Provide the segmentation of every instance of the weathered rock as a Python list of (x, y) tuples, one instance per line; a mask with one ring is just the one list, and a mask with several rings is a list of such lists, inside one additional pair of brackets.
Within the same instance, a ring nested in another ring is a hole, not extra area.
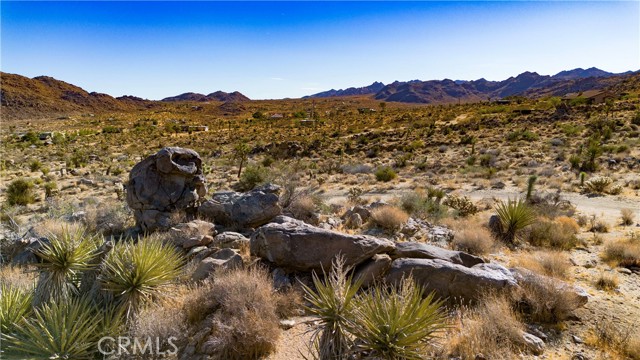
[(391, 267), (392, 260), (390, 256), (386, 254), (376, 254), (370, 259), (359, 266), (355, 271), (354, 280), (362, 280), (362, 287), (368, 287), (378, 282), (383, 281), (386, 274)]
[(279, 205), (279, 193), (281, 189), (278, 185), (267, 184), (245, 193), (231, 192), (225, 192), (215, 193), (210, 200), (203, 203), (198, 210), (199, 214), (217, 223), (233, 228), (241, 229), (258, 227), (267, 223), (281, 213), (282, 209)]
[(176, 147), (166, 147), (134, 166), (130, 173), (127, 187), (127, 203), (134, 212), (136, 223), (143, 231), (151, 232), (160, 229), (168, 229), (170, 225), (170, 218), (172, 213), (193, 208), (197, 201), (207, 193), (205, 177), (202, 172), (201, 158), (195, 151)]
[(221, 248), (229, 248), (238, 249), (245, 245), (249, 246), (249, 239), (243, 235), (239, 233), (233, 232), (224, 232), (217, 235), (213, 240), (214, 246)]
[(394, 260), (386, 279), (389, 283), (398, 284), (403, 277), (413, 276), (414, 280), (428, 292), (434, 291), (438, 297), (451, 299), (455, 301), (461, 301), (465, 302), (478, 300), (480, 296), (488, 291), (507, 291), (517, 287), (516, 281), (507, 269), (495, 264), (479, 264), (473, 267), (466, 267), (462, 265), (455, 264), (439, 259), (418, 259), (404, 258)]
[(276, 220), (281, 223), (270, 223), (261, 227), (252, 235), (250, 244), (251, 254), (265, 259), (281, 267), (301, 271), (330, 269), (333, 260), (339, 254), (343, 256), (347, 265), (354, 266), (359, 264), (376, 254), (388, 252), (394, 250), (394, 245), (391, 241), (364, 235), (351, 235), (312, 226), (297, 220), (279, 216)]
[(590, 296), (585, 290), (577, 286), (572, 285), (563, 281), (551, 278), (544, 275), (538, 274), (526, 269), (520, 268), (513, 268), (509, 270), (518, 283), (522, 285), (527, 283), (550, 284), (556, 287), (557, 290), (572, 293), (576, 299), (575, 303), (577, 307), (583, 307), (588, 301)]
[(45, 244), (49, 244), (49, 239), (42, 237), (41, 238), (35, 237), (29, 237), (31, 238), (22, 239), (15, 242), (8, 252), (12, 257), (12, 263), (18, 265), (31, 264), (39, 262), (39, 258), (36, 254), (42, 247)]
[(182, 247), (185, 249), (189, 249), (196, 246), (206, 246), (211, 243), (213, 242), (213, 237), (209, 235), (199, 235), (201, 236), (193, 237), (188, 239), (182, 243)]
[(203, 280), (219, 269), (229, 269), (241, 267), (243, 265), (242, 258), (237, 252), (231, 249), (223, 249), (202, 260), (199, 264), (191, 278), (195, 281)]
[(545, 348), (545, 344), (543, 340), (536, 336), (532, 334), (524, 332), (522, 337), (523, 345), (528, 351), (535, 355), (540, 355), (544, 352)]
[(395, 249), (390, 255), (393, 259), (402, 258), (441, 259), (452, 263), (469, 267), (486, 262), (481, 258), (464, 252), (445, 249), (440, 247), (423, 243), (411, 242), (398, 242)]
[(352, 213), (347, 219), (346, 217), (345, 223), (346, 227), (350, 229), (358, 229), (362, 227), (363, 225), (363, 221), (361, 216), (357, 213)]
[(273, 284), (275, 289), (283, 289), (291, 286), (292, 285), (291, 280), (287, 273), (283, 269), (279, 268), (277, 268), (272, 272)]
[(371, 210), (366, 207), (360, 205), (356, 205), (348, 210), (343, 214), (342, 219), (346, 221), (354, 214), (358, 214), (363, 222), (364, 222), (368, 221), (371, 215)]
[(213, 239), (210, 237), (216, 235), (215, 225), (209, 222), (197, 219), (196, 219), (186, 223), (181, 223), (176, 225), (169, 229), (170, 238), (169, 239), (175, 246), (182, 247), (186, 249), (196, 246), (208, 245)]

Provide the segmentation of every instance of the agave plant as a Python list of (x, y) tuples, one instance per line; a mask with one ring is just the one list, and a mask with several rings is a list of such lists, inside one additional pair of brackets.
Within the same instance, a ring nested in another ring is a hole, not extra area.
[(402, 281), (398, 287), (391, 287), (377, 286), (362, 295), (357, 296), (352, 319), (349, 324), (349, 330), (357, 340), (354, 347), (353, 351), (372, 359), (406, 360), (421, 359), (424, 347), (435, 337), (436, 333), (446, 327), (446, 315), (441, 309), (442, 301), (434, 301), (434, 292), (423, 299), (423, 289), (410, 278)]
[(173, 247), (151, 239), (145, 238), (136, 243), (118, 242), (108, 254), (103, 263), (101, 272), (98, 278), (103, 290), (114, 297), (115, 301), (125, 308), (128, 314), (138, 309), (148, 301), (160, 295), (167, 286), (174, 283), (180, 277), (183, 258)]
[(101, 317), (94, 314), (94, 309), (86, 298), (70, 298), (69, 300), (46, 303), (42, 307), (35, 310), (33, 318), (26, 319), (11, 333), (3, 334), (2, 339), (4, 351), (3, 357), (19, 359), (92, 359), (97, 349), (96, 345), (101, 334), (98, 330), (102, 323)]
[(508, 243), (513, 243), (517, 236), (519, 231), (535, 222), (536, 216), (535, 212), (528, 206), (526, 202), (521, 199), (517, 200), (508, 199), (507, 202), (502, 201), (497, 204), (495, 208), (499, 219), (502, 230), (502, 239)]
[(98, 247), (98, 238), (86, 235), (82, 228), (72, 231), (67, 228), (59, 235), (51, 234), (49, 243), (44, 243), (41, 249), (37, 251), (37, 255), (44, 261), (38, 264), (40, 275), (36, 288), (34, 301), (37, 306), (51, 300), (62, 301), (78, 293), (80, 278), (83, 272), (89, 270), (92, 266), (91, 262)]
[(353, 345), (352, 338), (348, 332), (348, 324), (351, 320), (356, 294), (361, 285), (361, 281), (354, 281), (347, 274), (349, 269), (344, 267), (344, 259), (339, 255), (334, 262), (330, 274), (324, 276), (326, 280), (322, 282), (315, 272), (313, 278), (314, 290), (303, 284), (305, 298), (311, 305), (306, 310), (319, 318), (319, 323), (312, 337), (312, 353), (316, 359), (346, 359)]
[(31, 304), (33, 296), (33, 292), (17, 287), (13, 287), (2, 283), (0, 287), (0, 333), (10, 333), (21, 320), (31, 312)]

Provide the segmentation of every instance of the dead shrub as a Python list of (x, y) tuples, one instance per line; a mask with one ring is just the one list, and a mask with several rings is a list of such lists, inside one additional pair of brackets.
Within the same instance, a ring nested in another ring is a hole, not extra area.
[(625, 209), (621, 209), (621, 213), (622, 225), (627, 226), (633, 225), (634, 221), (635, 214), (634, 214), (633, 210), (626, 208)]
[(186, 318), (196, 332), (201, 329), (199, 325), (201, 321), (205, 321), (212, 327), (205, 344), (210, 348), (206, 351), (220, 358), (234, 359), (258, 358), (268, 354), (274, 350), (280, 333), (277, 303), (279, 295), (273, 290), (271, 278), (265, 270), (257, 268), (246, 270), (242, 269), (216, 273), (215, 278), (192, 290), (191, 294), (185, 302), (184, 307)]
[(133, 221), (132, 214), (125, 202), (119, 201), (106, 201), (94, 206), (88, 207), (86, 210), (85, 224), (88, 230), (92, 232), (102, 233), (104, 235), (118, 235), (124, 233), (127, 228), (133, 225)]
[(579, 230), (579, 227), (573, 219), (566, 217), (559, 217), (555, 220), (550, 220), (539, 217), (537, 222), (530, 226), (528, 233), (525, 237), (530, 244), (536, 246), (548, 247), (566, 250), (573, 248), (578, 244), (578, 239), (576, 235)]
[(554, 323), (564, 320), (570, 316), (574, 310), (580, 306), (580, 300), (577, 294), (565, 284), (561, 284), (556, 279), (543, 276), (525, 276), (519, 283), (520, 287), (519, 291), (514, 294), (514, 299), (520, 312), (525, 315), (533, 322)]
[(559, 251), (550, 251), (546, 250), (544, 251), (538, 251), (531, 253), (526, 253), (519, 257), (516, 262), (518, 266), (523, 267), (537, 273), (543, 274), (547, 276), (563, 279), (566, 279), (568, 275), (568, 271), (571, 266), (568, 255)]
[(294, 199), (289, 206), (287, 210), (289, 211), (294, 218), (313, 224), (318, 222), (317, 220), (318, 218), (316, 212), (316, 203), (315, 199), (311, 196), (307, 195), (303, 195)]
[(522, 344), (524, 327), (509, 303), (508, 299), (491, 294), (484, 299), (473, 309), (459, 316), (458, 321), (459, 325), (448, 339), (444, 346), (447, 358), (454, 356), (464, 359), (475, 359), (477, 354), (482, 354), (492, 359), (511, 359), (520, 351)]
[(616, 289), (619, 283), (619, 277), (614, 273), (610, 272), (606, 272), (602, 271), (595, 282), (595, 286), (599, 289), (607, 291), (611, 291)]
[(603, 260), (613, 266), (630, 267), (640, 267), (640, 241), (631, 239), (618, 239), (607, 243), (601, 256), (602, 256)]
[(602, 318), (596, 322), (590, 333), (586, 338), (586, 344), (590, 345), (595, 347), (631, 360), (640, 360), (640, 333), (635, 328), (633, 323), (626, 325), (622, 324), (614, 318)]
[(478, 226), (479, 227), (462, 229), (456, 231), (452, 243), (453, 247), (458, 250), (467, 252), (476, 255), (481, 255), (489, 253), (495, 246), (495, 241), (490, 231), (484, 227)]
[(409, 216), (406, 212), (401, 209), (397, 207), (391, 206), (381, 206), (371, 211), (371, 221), (373, 225), (384, 229), (390, 231), (396, 231), (408, 220)]

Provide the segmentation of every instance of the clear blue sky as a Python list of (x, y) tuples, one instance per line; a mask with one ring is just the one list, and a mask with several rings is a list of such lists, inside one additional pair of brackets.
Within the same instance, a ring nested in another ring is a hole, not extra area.
[(453, 79), (473, 80), (482, 77), (492, 80), (501, 80), (528, 70), (547, 75), (578, 67), (595, 67), (614, 72), (640, 69), (640, 2), (362, 2), (9, 2), (1, 1), (1, 71), (29, 76), (48, 75), (84, 88), (117, 96), (129, 94), (156, 100), (188, 91), (205, 93), (237, 90), (254, 99), (298, 97), (329, 89), (368, 85), (374, 81)]

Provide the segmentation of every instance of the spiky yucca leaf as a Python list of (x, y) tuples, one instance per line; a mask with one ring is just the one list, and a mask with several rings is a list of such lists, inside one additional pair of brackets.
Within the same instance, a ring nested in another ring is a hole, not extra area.
[(495, 209), (501, 224), (503, 240), (509, 243), (513, 243), (519, 231), (535, 222), (536, 216), (535, 212), (529, 207), (525, 201), (521, 199), (515, 200), (508, 199), (508, 202), (501, 201), (497, 204)]
[(442, 301), (434, 301), (434, 292), (423, 299), (423, 289), (410, 279), (404, 279), (398, 288), (390, 288), (380, 285), (356, 297), (352, 320), (349, 323), (349, 330), (356, 339), (353, 351), (361, 354), (365, 354), (365, 358), (376, 359), (403, 360), (422, 359), (423, 350), (428, 341), (434, 338), (435, 333), (446, 327), (445, 314), (441, 309)]
[(19, 359), (92, 359), (97, 349), (97, 342), (100, 336), (98, 329), (101, 324), (101, 315), (94, 315), (94, 310), (86, 298), (72, 298), (68, 300), (48, 303), (35, 310), (34, 318), (24, 320), (11, 334), (3, 334), (3, 357)]
[(333, 267), (329, 275), (325, 274), (325, 281), (320, 280), (316, 273), (313, 273), (313, 280), (315, 291), (306, 285), (302, 285), (305, 295), (305, 299), (312, 305), (306, 308), (308, 312), (318, 317), (320, 322), (312, 337), (311, 352), (316, 359), (346, 359), (352, 346), (352, 339), (348, 331), (347, 326), (351, 318), (355, 296), (361, 284), (361, 280), (355, 282), (347, 274), (349, 269), (344, 267), (344, 259), (339, 255), (334, 262)]
[(60, 235), (51, 234), (49, 243), (44, 243), (41, 249), (36, 253), (44, 262), (37, 264), (40, 274), (36, 288), (34, 301), (37, 306), (52, 299), (56, 301), (62, 301), (77, 293), (80, 277), (83, 272), (91, 268), (91, 260), (95, 255), (99, 240), (94, 236), (87, 236), (82, 228), (73, 231), (66, 227)]
[(12, 287), (2, 283), (0, 287), (0, 333), (8, 333), (12, 332), (17, 323), (21, 321), (23, 317), (27, 316), (32, 310), (31, 304), (33, 296), (33, 292), (16, 287)]
[(114, 296), (117, 302), (126, 308), (128, 312), (135, 311), (146, 302), (161, 294), (162, 290), (177, 280), (181, 273), (183, 258), (173, 247), (151, 239), (146, 238), (134, 244), (123, 242), (117, 243), (107, 256), (103, 264), (103, 269), (98, 277), (103, 289)]

